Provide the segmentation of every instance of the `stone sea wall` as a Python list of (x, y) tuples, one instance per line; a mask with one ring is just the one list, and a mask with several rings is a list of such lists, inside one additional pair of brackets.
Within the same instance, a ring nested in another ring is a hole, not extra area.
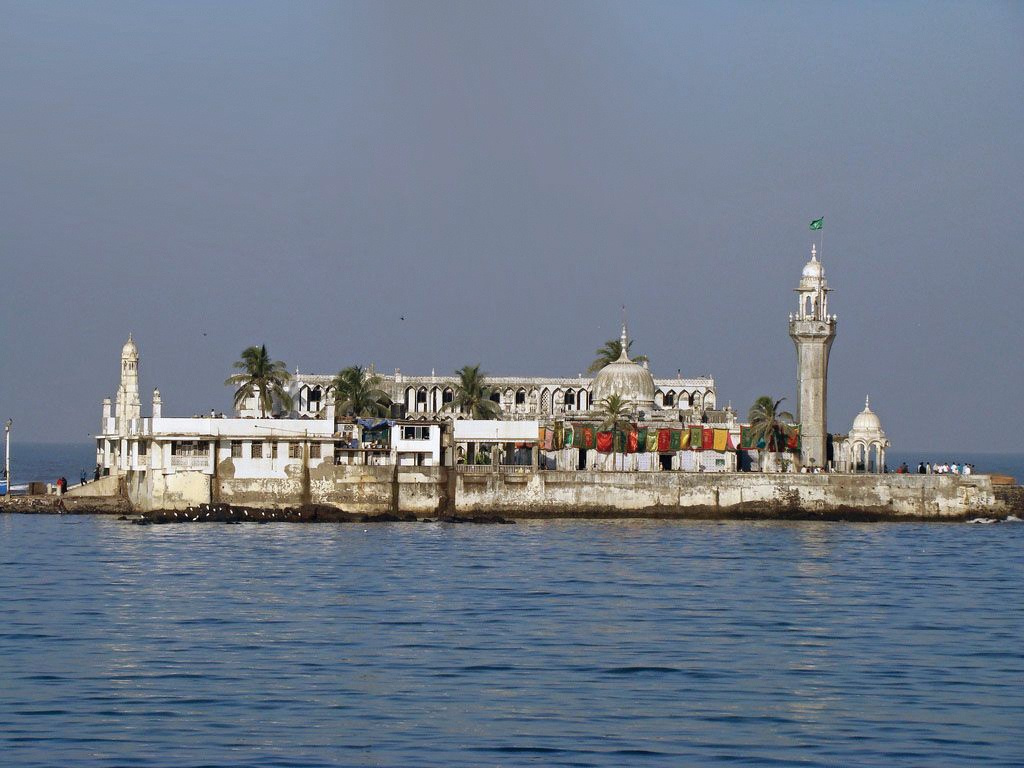
[(981, 515), (1004, 516), (1014, 511), (1014, 505), (997, 498), (988, 476), (791, 474), (729, 473), (725, 474), (577, 472), (554, 472), (521, 475), (458, 475), (455, 494), (457, 513), (463, 516), (483, 512), (521, 518), (596, 517), (682, 517), (715, 518), (747, 517), (760, 518), (813, 517), (855, 519), (923, 519), (954, 520)]
[[(440, 467), (348, 466), (323, 465), (274, 478), (236, 477), (227, 460), (213, 477), (202, 472), (128, 473), (116, 484), (135, 511), (180, 510), (207, 503), (267, 509), (280, 509), (325, 504), (355, 515), (412, 514), (421, 517), (498, 515), (511, 518), (739, 518), (910, 519), (956, 520), (970, 517), (1024, 515), (1024, 494), (1019, 486), (994, 486), (989, 476), (797, 474), (563, 471), (499, 472), (474, 468), (467, 473)], [(88, 504), (84, 498), (72, 504)]]

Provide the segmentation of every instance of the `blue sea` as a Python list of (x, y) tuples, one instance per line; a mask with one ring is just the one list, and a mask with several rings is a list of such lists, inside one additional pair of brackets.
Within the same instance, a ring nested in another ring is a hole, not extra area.
[(1024, 764), (1024, 600), (1024, 525), (720, 522), (534, 522), (509, 526), (278, 524), (136, 526), (111, 517), (0, 515), (0, 764), (7, 766), (1019, 766)]

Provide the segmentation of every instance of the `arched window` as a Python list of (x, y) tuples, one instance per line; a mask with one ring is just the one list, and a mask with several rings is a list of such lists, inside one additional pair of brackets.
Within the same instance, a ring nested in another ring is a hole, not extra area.
[(575, 392), (572, 390), (567, 390), (564, 395), (564, 405), (568, 407), (575, 407)]
[(427, 398), (427, 391), (425, 387), (420, 387), (416, 393), (416, 411), (421, 412), (426, 410)]
[(316, 386), (311, 390), (309, 391), (308, 398), (308, 407), (310, 411), (319, 411), (321, 407), (321, 401), (323, 394), (323, 392), (320, 386)]
[(525, 405), (526, 401), (526, 393), (525, 389), (520, 389), (516, 391), (515, 398), (515, 405)]
[(669, 409), (675, 405), (675, 393), (669, 390), (664, 396), (664, 406)]
[(812, 310), (813, 304), (811, 296), (807, 296), (805, 300), (805, 310), (804, 314), (808, 317), (812, 316)]
[(497, 391), (492, 392), (489, 399), (494, 402), (500, 405), (501, 401), (501, 393)]
[(546, 388), (541, 391), (540, 407), (541, 413), (550, 413), (552, 400), (550, 391)]
[(442, 405), (453, 402), (454, 398), (454, 391), (450, 388), (446, 388), (442, 393)]

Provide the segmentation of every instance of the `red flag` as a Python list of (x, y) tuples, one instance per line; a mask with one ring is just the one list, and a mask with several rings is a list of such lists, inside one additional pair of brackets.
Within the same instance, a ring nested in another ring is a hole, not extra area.
[(631, 453), (635, 453), (637, 451), (638, 439), (638, 432), (635, 430), (631, 430), (628, 434), (627, 441), (627, 452)]
[(712, 428), (705, 427), (702, 432), (702, 444), (701, 446), (703, 450), (713, 450), (714, 446), (714, 432)]
[(613, 439), (613, 434), (610, 430), (606, 432), (597, 432), (597, 450), (602, 453), (609, 453), (612, 451)]
[(671, 429), (659, 429), (657, 438), (658, 442), (658, 452), (669, 452), (671, 445)]

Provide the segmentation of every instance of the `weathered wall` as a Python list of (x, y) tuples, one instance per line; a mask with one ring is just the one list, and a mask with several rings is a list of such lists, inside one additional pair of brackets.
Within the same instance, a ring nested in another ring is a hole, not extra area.
[(235, 478), (230, 458), (218, 463), (215, 477), (196, 470), (165, 475), (159, 472), (130, 472), (121, 480), (124, 492), (137, 510), (180, 509), (212, 501), (252, 507), (296, 507), (308, 503), (332, 505), (350, 513), (378, 514), (387, 512), (434, 516), (450, 512), (464, 516), (499, 514), (510, 517), (760, 517), (832, 515), (903, 519), (958, 519), (970, 516), (1020, 514), (1022, 497), (1019, 486), (994, 488), (988, 475), (883, 475), (556, 471), (536, 471), (520, 474), (455, 472), (443, 467), (341, 466), (325, 463), (308, 470), (296, 465), (282, 478)]
[(718, 474), (678, 473), (540, 472), (527, 475), (459, 475), (456, 482), (456, 514), (464, 515), (487, 513), (518, 517), (614, 517), (761, 516), (848, 511), (879, 517), (953, 519), (986, 512), (1007, 512), (1006, 506), (995, 498), (990, 480), (986, 476), (868, 475), (729, 473)]

